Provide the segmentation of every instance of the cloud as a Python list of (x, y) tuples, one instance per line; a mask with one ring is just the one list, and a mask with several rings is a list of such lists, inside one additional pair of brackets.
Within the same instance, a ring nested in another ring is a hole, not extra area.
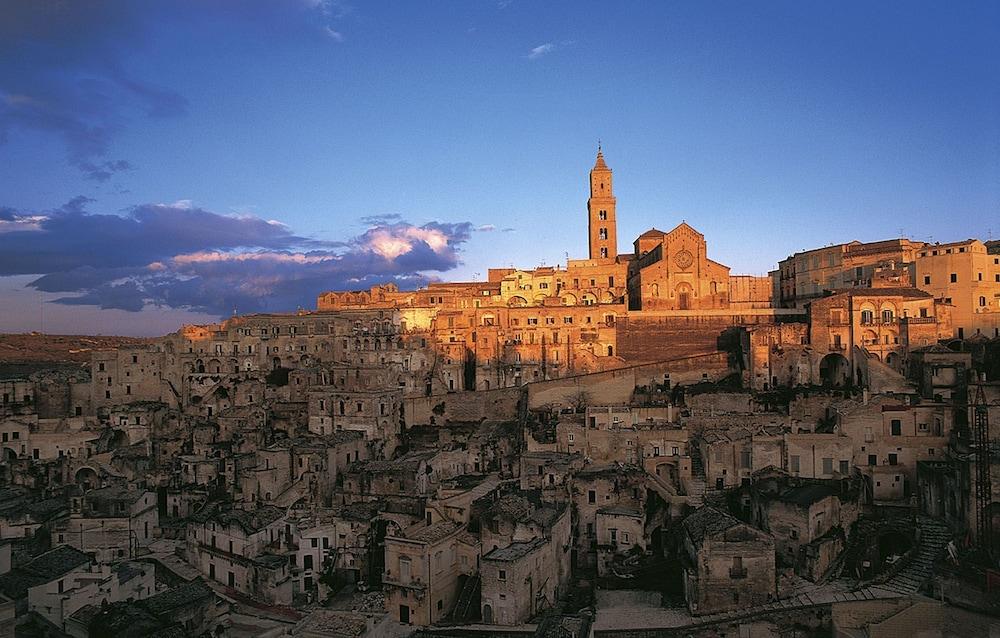
[(144, 46), (149, 21), (137, 3), (110, 0), (82, 3), (57, 0), (4, 2), (0, 24), (0, 143), (12, 130), (24, 130), (54, 135), (61, 139), (66, 150), (66, 160), (90, 180), (103, 181), (132, 167), (126, 159), (111, 157), (111, 140), (135, 111), (154, 118), (178, 116), (186, 111), (187, 101), (175, 92), (132, 76), (124, 68), (124, 64), (134, 52)]
[(496, 226), (492, 224), (485, 224), (477, 227), (475, 230), (479, 232), (492, 232), (496, 230)]
[(224, 215), (202, 209), (183, 199), (173, 204), (142, 204), (121, 215), (91, 213), (86, 208), (92, 201), (78, 197), (54, 211), (30, 212), (0, 206), (0, 276), (37, 274), (30, 286), (42, 292), (63, 294), (55, 303), (135, 311), (153, 306), (227, 315), (235, 305), (242, 312), (285, 311), (314, 306), (316, 294), (329, 289), (362, 288), (391, 280), (405, 287), (426, 284), (431, 273), (448, 271), (459, 265), (461, 246), (468, 241), (474, 228), (470, 222), (411, 224), (394, 215), (380, 216), (361, 234), (339, 242), (323, 242), (294, 234), (286, 225), (251, 215)]
[(138, 118), (174, 118), (185, 115), (189, 106), (187, 99), (176, 91), (136, 75), (127, 68), (155, 38), (157, 26), (169, 22), (188, 23), (195, 19), (218, 17), (218, 24), (245, 23), (273, 31), (280, 24), (298, 35), (309, 30), (336, 41), (343, 40), (342, 32), (331, 23), (350, 14), (350, 5), (332, 0), (308, 0), (267, 3), (227, 2), (212, 3), (178, 0), (168, 3), (143, 3), (132, 0), (94, 0), (86, 2), (59, 0), (5, 0), (0, 3), (0, 145), (15, 131), (54, 136), (64, 147), (66, 161), (88, 180), (103, 182), (134, 167), (128, 159), (116, 156), (113, 143), (117, 135)]
[(542, 44), (531, 49), (527, 56), (528, 59), (537, 59), (555, 50), (557, 45), (551, 42)]

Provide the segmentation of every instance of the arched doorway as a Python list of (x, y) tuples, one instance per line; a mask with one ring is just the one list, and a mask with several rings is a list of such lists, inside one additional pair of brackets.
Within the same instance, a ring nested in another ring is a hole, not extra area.
[(690, 285), (686, 283), (682, 283), (677, 286), (675, 290), (677, 298), (677, 308), (681, 310), (690, 310), (692, 306), (692, 289)]
[(887, 354), (884, 362), (895, 370), (899, 372), (900, 368), (901, 356), (896, 352), (892, 352)]
[(98, 476), (95, 470), (89, 467), (81, 467), (76, 473), (75, 478), (75, 482), (80, 488), (84, 492), (94, 488), (98, 487)]
[(482, 613), (483, 624), (493, 624), (493, 612), (492, 607), (489, 603), (483, 604)]
[(16, 451), (8, 447), (4, 447), (2, 450), (2, 456), (0, 459), (4, 462), (13, 462), (17, 457)]
[(844, 388), (850, 385), (851, 377), (851, 368), (849, 362), (844, 356), (837, 353), (830, 353), (823, 357), (819, 368), (821, 383), (824, 387)]

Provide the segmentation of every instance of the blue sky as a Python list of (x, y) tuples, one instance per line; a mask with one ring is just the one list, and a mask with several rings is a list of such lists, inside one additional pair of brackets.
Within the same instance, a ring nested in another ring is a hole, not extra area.
[(684, 219), (705, 234), (712, 257), (741, 272), (763, 274), (791, 252), (852, 239), (871, 240), (900, 236), (939, 241), (1000, 235), (1000, 5), (989, 3), (652, 2), (619, 9), (607, 3), (520, 2), (349, 3), (302, 0), (263, 2), (95, 2), (84, 7), (52, 0), (0, 0), (0, 331), (161, 333), (184, 321), (205, 321), (232, 312), (309, 308), (320, 290), (393, 279), (412, 286), (432, 278), (482, 278), (490, 266), (554, 264), (585, 255), (587, 177), (599, 137), (616, 179), (620, 250), (649, 226), (667, 230)]

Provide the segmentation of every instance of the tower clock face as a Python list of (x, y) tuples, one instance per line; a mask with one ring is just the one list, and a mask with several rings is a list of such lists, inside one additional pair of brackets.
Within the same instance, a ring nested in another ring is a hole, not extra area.
[(691, 253), (686, 250), (682, 250), (675, 254), (674, 259), (676, 265), (680, 268), (685, 269), (690, 267), (693, 263), (693, 257)]

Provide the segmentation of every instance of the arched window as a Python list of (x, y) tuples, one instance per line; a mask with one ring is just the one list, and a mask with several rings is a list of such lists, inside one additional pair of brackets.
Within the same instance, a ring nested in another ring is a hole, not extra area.
[(861, 315), (861, 324), (869, 324), (873, 323), (874, 319), (874, 314), (872, 310), (862, 310)]
[(710, 291), (713, 295), (717, 294), (718, 290), (718, 286), (717, 282), (713, 281), (710, 284)]
[(883, 309), (881, 315), (882, 323), (889, 323), (893, 322), (894, 318), (894, 312), (890, 309)]

